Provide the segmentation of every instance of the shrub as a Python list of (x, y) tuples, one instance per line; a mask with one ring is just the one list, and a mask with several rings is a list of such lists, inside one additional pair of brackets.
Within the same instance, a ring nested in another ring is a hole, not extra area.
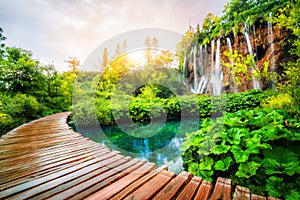
[(225, 116), (214, 121), (207, 119), (203, 121), (202, 127), (199, 131), (187, 134), (182, 147), (184, 163), (189, 171), (210, 181), (216, 180), (219, 176), (231, 178), (234, 184), (236, 184), (248, 187), (255, 193), (288, 199), (299, 199), (300, 195), (297, 189), (300, 183), (299, 175), (300, 173), (299, 161), (300, 153), (297, 148), (300, 141), (300, 120), (293, 118), (292, 114), (282, 110), (277, 110), (272, 108), (256, 109), (252, 110), (243, 110), (233, 113), (226, 113)]

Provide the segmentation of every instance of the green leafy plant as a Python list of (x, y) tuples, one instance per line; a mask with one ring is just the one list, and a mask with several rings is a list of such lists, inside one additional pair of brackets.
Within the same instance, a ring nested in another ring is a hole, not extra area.
[(282, 110), (278, 110), (271, 108), (256, 108), (253, 110), (243, 110), (233, 113), (228, 113), (223, 117), (219, 118), (215, 121), (208, 119), (204, 120), (202, 124), (202, 128), (196, 132), (190, 133), (186, 135), (182, 148), (184, 161), (187, 169), (196, 175), (200, 176), (209, 181), (214, 181), (218, 176), (231, 178), (234, 184), (241, 185), (250, 188), (253, 193), (257, 193), (263, 195), (268, 195), (280, 198), (290, 199), (299, 198), (300, 194), (298, 190), (300, 170), (299, 151), (297, 148), (300, 142), (300, 133), (299, 120), (293, 119), (293, 114)]

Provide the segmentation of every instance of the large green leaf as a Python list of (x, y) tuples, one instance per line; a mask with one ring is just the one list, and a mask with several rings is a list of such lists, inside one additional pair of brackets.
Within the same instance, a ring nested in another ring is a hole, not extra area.
[(227, 171), (233, 161), (233, 159), (232, 158), (228, 156), (229, 157), (224, 158), (226, 159), (220, 160), (216, 162), (214, 167), (216, 170)]
[(213, 167), (214, 162), (213, 158), (209, 157), (204, 157), (206, 158), (202, 158), (200, 161), (199, 166), (199, 170), (212, 170), (212, 165)]
[(268, 192), (269, 196), (278, 197), (280, 197), (282, 192), (283, 188), (285, 188), (284, 183), (285, 185), (283, 178), (280, 178), (275, 176), (271, 176), (266, 182), (266, 189)]
[(210, 152), (217, 155), (223, 154), (228, 152), (228, 150), (232, 147), (228, 145), (226, 145), (226, 141), (224, 140), (220, 143), (222, 144), (216, 145), (214, 145), (212, 149), (211, 148)]
[(236, 162), (239, 163), (245, 162), (249, 159), (249, 155), (252, 154), (257, 154), (259, 153), (259, 149), (255, 148), (256, 149), (248, 149), (244, 150), (239, 146), (233, 146), (231, 149), (232, 152), (234, 156)]
[(249, 162), (241, 163), (238, 168), (238, 171), (236, 172), (236, 176), (241, 177), (247, 178), (247, 179), (254, 175), (256, 175), (256, 172), (261, 165), (262, 164), (257, 163), (253, 161)]
[(247, 136), (245, 135), (249, 135), (249, 130), (246, 128), (232, 128), (226, 131), (226, 135), (223, 136), (225, 140), (229, 142), (231, 144), (237, 145), (240, 144), (241, 138), (242, 137)]
[(266, 173), (272, 174), (281, 173), (285, 173), (290, 176), (296, 173), (300, 175), (300, 162), (298, 156), (291, 150), (287, 148), (283, 147), (276, 147), (272, 150), (264, 150), (263, 153), (265, 157), (265, 158), (262, 163), (263, 163), (264, 168), (266, 168)]

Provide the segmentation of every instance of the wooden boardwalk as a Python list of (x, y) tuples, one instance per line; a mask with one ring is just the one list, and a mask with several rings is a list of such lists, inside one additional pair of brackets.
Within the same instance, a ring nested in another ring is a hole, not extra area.
[(273, 199), (255, 195), (250, 193), (248, 189), (239, 186), (235, 187), (234, 195), (231, 194), (233, 189), (230, 179), (219, 178), (214, 188), (211, 183), (194, 176), (190, 173), (184, 171), (177, 175), (171, 172), (164, 166), (158, 168), (152, 163), (120, 155), (119, 152), (111, 152), (107, 147), (94, 142), (73, 131), (66, 123), (67, 116), (71, 113), (61, 113), (39, 119), (19, 127), (5, 135), (0, 140), (0, 199), (97, 199), (179, 199), (186, 200), (190, 199), (213, 200), (222, 199), (226, 200), (233, 199), (250, 199), (254, 200)]

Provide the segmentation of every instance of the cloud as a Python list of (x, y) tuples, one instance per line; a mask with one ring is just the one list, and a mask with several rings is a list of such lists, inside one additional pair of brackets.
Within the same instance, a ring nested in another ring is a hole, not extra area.
[(227, 0), (210, 1), (204, 0), (130, 0), (25, 0), (2, 0), (0, 12), (0, 25), (4, 30), (4, 34), (7, 38), (8, 45), (21, 47), (33, 51), (34, 55), (45, 62), (53, 62), (59, 68), (63, 70), (67, 69), (67, 64), (62, 61), (71, 56), (76, 56), (83, 61), (97, 46), (115, 35), (131, 30), (143, 28), (163, 28), (182, 33), (186, 31), (189, 25), (195, 26), (196, 24), (201, 23), (206, 15), (210, 12), (220, 15)]

